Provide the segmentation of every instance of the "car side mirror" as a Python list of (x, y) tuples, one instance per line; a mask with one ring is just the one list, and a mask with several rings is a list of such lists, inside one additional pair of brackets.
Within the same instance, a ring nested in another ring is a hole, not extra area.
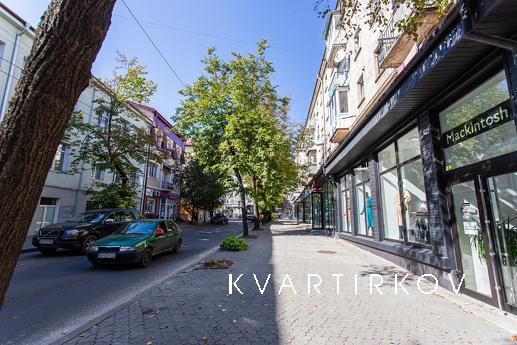
[(114, 223), (114, 219), (110, 218), (107, 219), (103, 222), (106, 224), (110, 224)]

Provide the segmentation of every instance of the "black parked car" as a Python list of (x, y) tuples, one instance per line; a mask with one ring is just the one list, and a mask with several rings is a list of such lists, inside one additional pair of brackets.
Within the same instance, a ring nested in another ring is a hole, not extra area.
[(87, 211), (76, 216), (66, 222), (54, 224), (41, 228), (33, 238), (32, 241), (33, 246), (37, 247), (42, 254), (52, 254), (59, 248), (77, 249), (84, 253), (86, 253), (88, 247), (94, 243), (97, 239), (110, 235), (124, 225), (131, 221), (141, 219), (142, 215), (136, 210), (130, 209), (98, 209)]
[(219, 213), (220, 214), (215, 214), (211, 219), (211, 224), (228, 224), (228, 218), (226, 215)]

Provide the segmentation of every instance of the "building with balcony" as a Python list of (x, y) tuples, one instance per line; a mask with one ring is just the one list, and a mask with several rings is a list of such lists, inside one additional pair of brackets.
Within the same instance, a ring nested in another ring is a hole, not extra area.
[(161, 162), (149, 161), (147, 172), (145, 178), (145, 195), (143, 203), (143, 209), (146, 217), (151, 218), (171, 219), (177, 220), (180, 210), (180, 190), (181, 166), (184, 162), (185, 146), (185, 141), (178, 133), (171, 123), (153, 107), (134, 103), (129, 103), (132, 107), (141, 113), (152, 122), (152, 126), (150, 130), (154, 138), (154, 147), (151, 149), (159, 151), (165, 155), (165, 159)]
[[(116, 181), (117, 177), (108, 171), (99, 171), (85, 164), (81, 166), (78, 172), (72, 174), (71, 169), (74, 147), (63, 141), (59, 147), (49, 170), (30, 228), (25, 230), (29, 236), (42, 227), (54, 223), (64, 221), (87, 209), (89, 197), (82, 193), (94, 183), (99, 182), (110, 183)], [(24, 72), (25, 63), (31, 51), (35, 36), (35, 31), (33, 27), (1, 2), (0, 4), (0, 123), (3, 118), (18, 81)], [(108, 99), (110, 90), (103, 82), (93, 77), (89, 85), (81, 94), (75, 106), (75, 111), (84, 113), (84, 121), (101, 125), (103, 119), (97, 116), (95, 112), (98, 99)], [(138, 112), (128, 106), (126, 110), (127, 120), (145, 128), (150, 127), (151, 122), (140, 116)], [(132, 182), (137, 192), (137, 204), (141, 203), (143, 191), (143, 179), (142, 175), (133, 176)], [(145, 171), (145, 166), (140, 164), (139, 169)]]
[[(321, 161), (317, 162), (318, 170), (298, 197), (296, 207), (298, 219), (329, 230), (329, 233), (381, 256), (417, 274), (432, 274), (440, 285), (447, 289), (460, 286), (460, 291), (509, 312), (517, 312), (516, 251), (514, 237), (517, 230), (517, 144), (517, 60), (514, 55), (517, 48), (517, 3), (509, 0), (461, 0), (454, 4), (438, 23), (431, 9), (425, 13), (415, 41), (397, 30), (397, 18), (414, 15), (412, 8), (401, 8), (397, 1), (382, 10), (390, 11), (389, 20), (383, 28), (360, 19), (344, 53), (340, 48), (331, 53), (327, 43), (307, 118), (314, 119), (323, 136)], [(339, 98), (333, 90), (333, 77), (346, 54), (350, 54), (347, 85), (335, 89), (348, 91), (348, 113), (351, 119), (345, 134), (337, 136), (338, 121), (333, 125), (335, 110), (332, 99), (340, 105)], [(333, 16), (340, 16), (337, 10), (329, 14), (326, 32), (332, 32)]]

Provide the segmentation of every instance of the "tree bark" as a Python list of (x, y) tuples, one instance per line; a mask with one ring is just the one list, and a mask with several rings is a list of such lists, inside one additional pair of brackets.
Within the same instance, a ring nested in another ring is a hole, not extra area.
[(258, 190), (257, 181), (256, 177), (253, 177), (254, 198), (254, 229), (259, 231), (260, 227), (260, 216), (258, 198)]
[(249, 235), (248, 228), (247, 214), (246, 199), (246, 194), (243, 182), (242, 177), (239, 170), (238, 169), (234, 169), (235, 175), (237, 179), (239, 188), (239, 192), (241, 205), (242, 223), (243, 227), (243, 236), (246, 237)]
[(91, 75), (91, 68), (111, 23), (111, 16), (115, 0), (52, 0), (36, 33), (36, 38), (23, 75), (16, 88), (15, 94), (11, 100), (5, 118), (0, 127), (0, 204), (0, 250), (2, 256), (0, 263), (0, 307), (2, 306), (7, 289), (39, 199), (53, 158), (80, 94), (88, 85)]

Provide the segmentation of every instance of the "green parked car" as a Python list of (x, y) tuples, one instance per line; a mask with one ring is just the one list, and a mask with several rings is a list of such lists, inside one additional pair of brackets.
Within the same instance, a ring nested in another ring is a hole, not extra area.
[(176, 253), (180, 250), (182, 242), (182, 232), (179, 226), (173, 220), (137, 220), (127, 224), (113, 234), (97, 241), (87, 249), (87, 257), (93, 265), (112, 264), (138, 264), (142, 267), (149, 265), (154, 255), (169, 252)]

